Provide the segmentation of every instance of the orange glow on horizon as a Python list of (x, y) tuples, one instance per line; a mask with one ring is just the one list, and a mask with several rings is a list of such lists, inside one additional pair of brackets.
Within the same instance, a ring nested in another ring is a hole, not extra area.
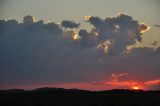
[(135, 90), (139, 90), (140, 88), (137, 86), (133, 86), (134, 91)]
[[(19, 86), (19, 88), (24, 89), (31, 89), (38, 88), (46, 86), (47, 87), (63, 88), (70, 89), (80, 89), (84, 90), (99, 91), (104, 90), (121, 89), (125, 89), (138, 91), (143, 90), (152, 90), (151, 87), (156, 86), (160, 84), (160, 79), (154, 79), (156, 80), (151, 80), (140, 82), (142, 81), (126, 81), (128, 80), (122, 81), (117, 81), (103, 80), (99, 81), (83, 82), (74, 82), (70, 83), (72, 82), (65, 83), (49, 84), (42, 85), (40, 84), (41, 85), (36, 84), (31, 86)], [(16, 86), (15, 88), (17, 88)]]

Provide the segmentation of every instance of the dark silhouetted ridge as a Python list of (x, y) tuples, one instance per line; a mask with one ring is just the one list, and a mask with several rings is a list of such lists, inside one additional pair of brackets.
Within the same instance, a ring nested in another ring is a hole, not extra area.
[(24, 90), (18, 89), (4, 90), (0, 90), (0, 105), (3, 106), (40, 106), (38, 105), (48, 106), (52, 105), (53, 106), (160, 106), (160, 91), (152, 91), (134, 90), (116, 89), (112, 90), (96, 91), (91, 91), (76, 89), (53, 88), (52, 88), (44, 87), (45, 88), (40, 88), (33, 90)]

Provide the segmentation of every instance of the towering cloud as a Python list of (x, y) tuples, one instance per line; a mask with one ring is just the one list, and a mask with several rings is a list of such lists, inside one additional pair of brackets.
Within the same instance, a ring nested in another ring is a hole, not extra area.
[(111, 17), (109, 17), (104, 20), (98, 17), (88, 16), (85, 17), (86, 21), (87, 21), (93, 25), (95, 29), (98, 33), (98, 38), (97, 40), (101, 42), (104, 42), (108, 40), (111, 43), (110, 46), (108, 46), (106, 45), (108, 49), (110, 54), (114, 55), (121, 54), (126, 50), (127, 46), (132, 45), (136, 43), (136, 40), (140, 42), (142, 41), (141, 35), (146, 31), (150, 29), (151, 28), (147, 25), (143, 23), (144, 24), (139, 24), (138, 21), (134, 20), (133, 19), (132, 17), (124, 14), (120, 14), (116, 17), (109, 18)]

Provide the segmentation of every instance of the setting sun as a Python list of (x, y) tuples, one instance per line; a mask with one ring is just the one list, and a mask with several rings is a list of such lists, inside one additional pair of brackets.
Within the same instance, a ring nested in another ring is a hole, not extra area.
[(135, 90), (139, 90), (139, 87), (138, 86), (134, 86), (133, 89)]

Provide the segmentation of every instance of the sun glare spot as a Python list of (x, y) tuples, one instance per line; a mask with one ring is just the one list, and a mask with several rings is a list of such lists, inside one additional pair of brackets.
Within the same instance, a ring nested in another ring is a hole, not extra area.
[(73, 39), (76, 40), (80, 39), (79, 38), (78, 34), (74, 33)]
[(139, 90), (139, 87), (137, 86), (133, 86), (134, 91), (135, 90)]

